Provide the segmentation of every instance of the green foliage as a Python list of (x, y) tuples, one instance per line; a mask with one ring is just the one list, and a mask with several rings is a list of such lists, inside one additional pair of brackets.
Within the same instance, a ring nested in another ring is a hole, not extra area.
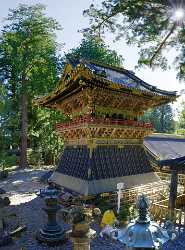
[(100, 210), (101, 210), (102, 214), (109, 209), (110, 205), (110, 204), (106, 198), (102, 197), (98, 200), (98, 201), (96, 205)]
[(179, 115), (179, 121), (178, 128), (182, 130), (182, 132), (185, 128), (185, 102), (184, 102), (181, 104), (182, 108), (182, 109)]
[(30, 147), (34, 149), (38, 152), (42, 152), (42, 159), (45, 165), (46, 164), (55, 164), (58, 157), (63, 147), (63, 139), (58, 135), (57, 134), (55, 130), (55, 126), (56, 122), (60, 123), (61, 122), (67, 121), (67, 119), (61, 112), (53, 110), (46, 109), (38, 107), (32, 107), (31, 113), (30, 114), (31, 120), (29, 128)]
[(3, 152), (1, 152), (0, 155), (1, 160), (0, 161), (1, 170), (7, 169), (13, 166), (16, 166), (17, 164), (17, 157), (14, 155), (8, 155), (7, 153)]
[(43, 164), (42, 159), (42, 152), (41, 152), (37, 150), (38, 149), (34, 150), (30, 148), (28, 148), (27, 151), (27, 156), (28, 164), (30, 165), (39, 166)]
[(84, 10), (84, 15), (89, 17), (90, 23), (90, 28), (84, 30), (84, 34), (90, 33), (91, 34), (95, 34), (100, 37), (104, 34), (107, 30), (115, 34), (115, 40), (118, 40), (124, 37), (128, 44), (136, 44), (140, 51), (139, 66), (144, 65), (150, 65), (152, 56), (157, 52), (155, 59), (152, 63), (153, 66), (158, 66), (164, 69), (167, 67), (167, 61), (163, 53), (166, 50), (173, 48), (176, 50), (176, 54), (175, 63), (178, 77), (184, 79), (185, 77), (185, 48), (184, 44), (185, 38), (184, 20), (177, 22), (174, 18), (174, 14), (175, 10), (181, 7), (183, 9), (185, 8), (184, 1), (163, 1), (155, 0), (151, 1), (141, 0), (106, 0), (102, 1), (102, 5), (96, 6), (92, 3), (88, 10)]
[(173, 119), (173, 114), (171, 106), (168, 104), (155, 108), (156, 109), (146, 111), (143, 117), (140, 119), (146, 122), (150, 122), (153, 124), (156, 131), (156, 132), (167, 133), (173, 133), (175, 129), (175, 123)]
[(177, 135), (181, 135), (185, 136), (185, 129), (179, 128), (181, 129), (177, 129), (176, 132)]
[(8, 96), (6, 96), (5, 102), (2, 109), (0, 117), (0, 151), (5, 150), (7, 150), (10, 146), (10, 145), (15, 148), (17, 148), (19, 145), (20, 133), (20, 112), (16, 106), (15, 105), (13, 109), (13, 105), (14, 101)]
[(5, 89), (3, 84), (2, 83), (1, 81), (0, 83), (0, 112), (2, 112), (4, 108), (6, 95), (5, 93)]
[(122, 221), (127, 221), (129, 216), (130, 216), (130, 205), (125, 204), (125, 205), (121, 207), (118, 217), (119, 220)]
[(8, 24), (4, 27), (0, 41), (0, 52), (1, 58), (0, 62), (1, 78), (8, 81), (7, 86), (13, 97), (20, 94), (23, 82), (23, 76), (27, 82), (25, 84), (30, 96), (47, 93), (55, 83), (57, 74), (57, 66), (56, 64), (57, 60), (56, 55), (57, 45), (55, 41), (55, 35), (54, 31), (60, 29), (60, 27), (54, 19), (46, 17), (44, 13), (45, 7), (39, 4), (34, 6), (20, 5), (16, 10), (10, 10), (7, 20)]
[(123, 61), (123, 57), (117, 54), (116, 51), (112, 50), (109, 49), (102, 40), (94, 36), (88, 36), (82, 40), (81, 45), (76, 48), (71, 49), (66, 55), (65, 54), (66, 59), (77, 61), (75, 60), (83, 59), (109, 65), (116, 66), (122, 66)]
[[(3, 98), (3, 103), (0, 98), (0, 107), (3, 106), (3, 111), (0, 117), (0, 124), (1, 128), (0, 137), (3, 150), (6, 152), (9, 147), (19, 148), (20, 138), (28, 138), (28, 146), (33, 146), (35, 151), (39, 150), (45, 153), (45, 148), (47, 148), (48, 143), (45, 138), (46, 136), (51, 134), (51, 126), (45, 123), (44, 124), (40, 123), (39, 132), (44, 131), (44, 142), (40, 143), (42, 139), (41, 135), (39, 138), (39, 143), (36, 143), (34, 133), (38, 133), (38, 128), (36, 128), (37, 120), (39, 117), (39, 111), (36, 116), (32, 116), (32, 99), (36, 96), (43, 95), (51, 91), (56, 85), (59, 73), (62, 66), (60, 57), (57, 56), (58, 50), (58, 46), (55, 40), (55, 31), (61, 29), (60, 25), (53, 19), (46, 16), (44, 12), (45, 10), (45, 6), (39, 4), (31, 6), (23, 5), (22, 4), (16, 9), (10, 10), (6, 20), (6, 24), (2, 30), (0, 40), (0, 80), (2, 83), (2, 89), (0, 85), (0, 91), (4, 90), (5, 94), (5, 98)], [(28, 103), (28, 108), (24, 112), (25, 103)], [(42, 111), (41, 112), (40, 116), (45, 116)], [(53, 124), (53, 117), (51, 117), (51, 124)], [(26, 99), (23, 103), (23, 95)], [(56, 144), (56, 137), (53, 138)], [(24, 121), (24, 128), (22, 121)], [(49, 111), (45, 113), (51, 113)]]
[(177, 129), (176, 132), (178, 135), (182, 135), (185, 136), (185, 102), (182, 102), (181, 107), (182, 105), (182, 109), (179, 113), (179, 119), (176, 126)]
[(131, 219), (135, 219), (138, 215), (138, 211), (135, 204), (134, 205), (130, 205), (129, 210), (129, 215)]

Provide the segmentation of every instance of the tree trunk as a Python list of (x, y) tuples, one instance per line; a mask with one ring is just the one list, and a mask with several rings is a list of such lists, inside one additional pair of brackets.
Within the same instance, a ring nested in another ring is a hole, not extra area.
[(163, 132), (164, 134), (165, 130), (165, 108), (164, 104), (161, 108), (161, 115), (160, 119), (161, 127), (161, 132)]
[[(26, 88), (27, 87), (23, 86), (21, 100), (21, 143), (20, 162), (20, 166), (21, 168), (25, 168), (28, 167), (27, 156), (27, 139), (28, 121), (28, 97), (27, 93)], [(25, 84), (24, 82), (23, 84)]]

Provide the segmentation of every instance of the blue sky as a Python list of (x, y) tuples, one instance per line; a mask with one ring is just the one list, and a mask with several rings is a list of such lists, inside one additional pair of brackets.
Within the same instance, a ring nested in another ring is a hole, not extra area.
[[(47, 5), (47, 14), (56, 19), (60, 23), (63, 28), (63, 30), (57, 34), (59, 43), (65, 43), (63, 50), (64, 52), (78, 45), (82, 39), (82, 35), (77, 31), (83, 28), (88, 26), (88, 18), (83, 17), (82, 14), (83, 10), (87, 8), (92, 2), (96, 2), (101, 3), (101, 0), (41, 0), (7, 0), (3, 1), (1, 0), (0, 17), (0, 24), (2, 25), (3, 18), (7, 16), (9, 8), (16, 8), (19, 3), (31, 4), (41, 3)], [(185, 87), (185, 83), (180, 83), (176, 78), (176, 74), (174, 70), (163, 71), (159, 69), (154, 71), (148, 69), (135, 70), (134, 68), (137, 63), (138, 56), (137, 47), (129, 47), (125, 44), (123, 39), (118, 42), (114, 43), (113, 38), (111, 34), (107, 34), (105, 41), (106, 41), (106, 44), (110, 46), (110, 48), (115, 50), (125, 58), (124, 67), (127, 69), (135, 71), (137, 75), (145, 81), (162, 89), (169, 90), (175, 90), (179, 91)], [(175, 55), (175, 51), (170, 51), (170, 61), (174, 53)], [(174, 105), (175, 109), (181, 101), (181, 99)]]

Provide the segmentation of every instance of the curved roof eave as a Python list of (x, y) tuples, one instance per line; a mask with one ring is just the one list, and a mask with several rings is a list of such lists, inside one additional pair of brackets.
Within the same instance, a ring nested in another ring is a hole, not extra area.
[[(131, 73), (127, 70), (120, 68), (109, 66), (100, 66), (112, 69), (123, 73), (127, 75), (132, 79), (137, 82), (145, 88), (149, 90), (150, 91), (140, 89), (138, 88), (133, 88), (129, 87), (125, 84), (119, 84), (108, 79), (100, 76), (96, 74), (88, 67), (88, 63), (80, 62), (78, 64), (72, 65), (73, 70), (72, 75), (76, 78), (78, 73), (82, 74), (81, 73), (82, 70), (86, 71), (86, 73), (90, 74), (92, 78), (96, 79), (103, 82), (103, 83), (107, 83), (109, 84), (111, 83), (121, 87), (127, 90), (137, 91), (139, 93), (145, 94), (151, 96), (159, 96), (159, 98), (170, 99), (170, 101), (175, 101), (178, 97), (176, 93), (176, 91), (167, 91), (158, 89), (155, 87), (145, 82), (136, 76), (132, 73)], [(44, 105), (47, 103), (51, 102), (59, 97), (61, 97), (62, 93), (65, 93), (69, 87), (70, 86), (66, 87), (64, 83), (67, 80), (63, 77), (66, 75), (64, 71), (63, 73), (60, 80), (59, 79), (59, 83), (58, 87), (49, 94), (48, 95), (34, 100), (34, 104), (37, 105)], [(75, 79), (70, 79), (71, 82)], [(99, 65), (101, 64), (96, 64)], [(67, 68), (66, 66), (65, 69)], [(63, 85), (64, 87), (61, 86)]]

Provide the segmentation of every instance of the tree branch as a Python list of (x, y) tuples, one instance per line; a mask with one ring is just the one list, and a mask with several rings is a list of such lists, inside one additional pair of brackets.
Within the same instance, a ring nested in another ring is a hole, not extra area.
[(164, 39), (159, 46), (150, 60), (150, 67), (151, 67), (153, 62), (155, 58), (159, 53), (162, 49), (163, 47), (166, 43), (166, 42), (173, 32), (174, 31), (176, 27), (176, 22), (172, 27), (171, 29), (167, 35)]

